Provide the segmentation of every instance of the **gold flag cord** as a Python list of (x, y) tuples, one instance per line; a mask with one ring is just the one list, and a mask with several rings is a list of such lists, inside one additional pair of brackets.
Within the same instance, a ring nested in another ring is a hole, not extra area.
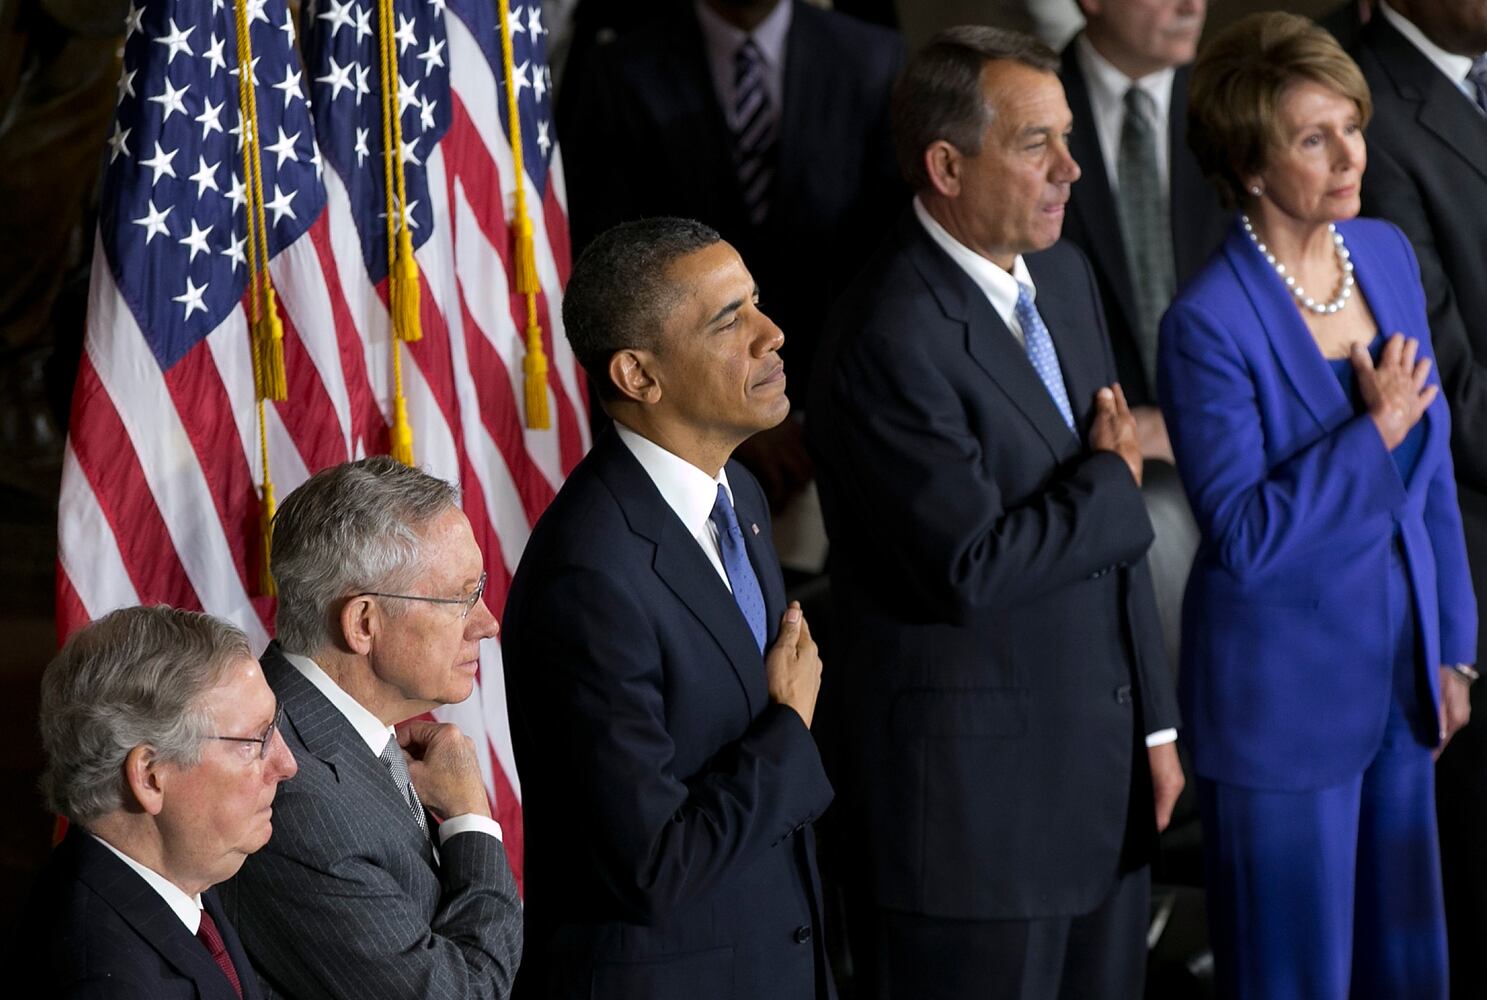
[(393, 0), (378, 0), (380, 67), (382, 82), (382, 129), (389, 302), (393, 334), (391, 338), (394, 418), (390, 431), (390, 454), (405, 465), (414, 465), (413, 437), (403, 390), (400, 343), (421, 340), (419, 270), (413, 252), (402, 149), (397, 43), (393, 27)]

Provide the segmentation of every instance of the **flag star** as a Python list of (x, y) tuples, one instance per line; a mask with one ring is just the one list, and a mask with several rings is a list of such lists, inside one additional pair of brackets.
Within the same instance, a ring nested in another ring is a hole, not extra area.
[(513, 68), (513, 80), (515, 84), (518, 98), (523, 88), (531, 86), (527, 78), (527, 71), (530, 64), (530, 59)]
[(312, 153), (310, 161), (315, 171), (317, 178), (320, 178), (322, 174), (322, 161), (319, 147), (317, 142), (312, 141)]
[(537, 142), (540, 150), (544, 158), (548, 156), (552, 143), (549, 134), (550, 122), (538, 119), (537, 124), (538, 133)]
[(522, 13), (523, 8), (520, 4), (510, 8), (509, 13), (509, 19), (510, 31), (513, 37), (518, 34), (525, 33), (526, 28), (522, 21)]
[(369, 24), (370, 12), (370, 8), (358, 7), (355, 12), (356, 23), (355, 26), (357, 38), (357, 42), (360, 43), (362, 39), (371, 35), (372, 31)]
[(156, 209), (151, 198), (148, 202), (148, 214), (144, 217), (132, 220), (134, 224), (144, 226), (146, 230), (146, 245), (148, 246), (154, 235), (159, 234), (169, 236), (169, 230), (165, 222), (166, 218), (175, 206), (168, 205), (162, 210)]
[(188, 56), (195, 55), (188, 42), (189, 35), (195, 30), (194, 24), (183, 31), (178, 28), (174, 18), (169, 18), (170, 32), (153, 40), (159, 44), (166, 45), (168, 49), (167, 66), (171, 64), (176, 55), (183, 52)]
[(334, 101), (341, 91), (348, 89), (355, 91), (355, 84), (352, 78), (353, 71), (357, 68), (357, 64), (353, 62), (343, 67), (338, 64), (332, 54), (329, 59), (330, 66), (328, 74), (319, 78), (315, 78), (315, 82), (329, 85), (332, 89), (331, 100)]
[(370, 89), (368, 81), (370, 67), (364, 67), (357, 63), (353, 63), (356, 73), (356, 103), (359, 107), (363, 96), (370, 95)]
[(297, 191), (292, 188), (286, 192), (282, 192), (277, 182), (274, 186), (274, 199), (264, 203), (264, 209), (274, 212), (273, 225), (278, 225), (285, 214), (292, 220), (297, 219), (290, 204)]
[(284, 95), (284, 104), (285, 110), (289, 108), (293, 100), (298, 99), (304, 100), (301, 88), (301, 73), (286, 65), (284, 79), (280, 82), (272, 85), (274, 89), (280, 89)]
[(417, 139), (410, 139), (400, 143), (400, 159), (403, 164), (411, 163), (415, 165), (421, 165), (421, 161), (416, 155), (414, 151)]
[(223, 8), (224, 4), (224, 0), (212, 0), (213, 13), (219, 13)]
[(199, 156), (199, 169), (188, 179), (197, 184), (198, 189), (197, 194), (198, 200), (203, 195), (205, 190), (209, 188), (220, 193), (220, 189), (215, 177), (216, 170), (220, 164), (208, 164), (204, 156)]
[(329, 22), (330, 38), (335, 39), (341, 27), (353, 27), (353, 12), (352, 8), (354, 0), (345, 0), (344, 4), (334, 0), (330, 0), (330, 10), (318, 15), (318, 19)]
[(270, 23), (268, 17), (265, 11), (267, 0), (247, 0), (247, 14), (250, 21), (259, 20), (265, 23)]
[(423, 130), (432, 130), (435, 126), (435, 122), (434, 113), (437, 102), (426, 98), (420, 100), (419, 106), (420, 114), (420, 125)]
[(242, 179), (234, 173), (229, 191), (225, 197), (232, 203), (234, 212), (243, 206), (247, 200), (246, 187)]
[[(401, 219), (403, 214), (406, 214), (408, 228), (410, 232), (418, 228), (414, 214), (419, 203), (419, 199), (414, 199), (407, 202), (406, 213), (400, 213), (394, 218), (395, 228), (401, 228)], [(388, 217), (386, 212), (378, 213), (378, 218), (384, 220)]]
[(202, 113), (193, 120), (202, 125), (202, 140), (205, 141), (208, 135), (214, 130), (219, 132), (223, 131), (220, 121), (220, 115), (226, 102), (213, 105), (209, 98), (205, 98)]
[[(250, 71), (252, 82), (256, 85), (260, 82), (257, 77), (256, 72), (258, 64), (262, 57), (260, 56), (254, 56), (251, 62)], [(236, 79), (239, 75), (240, 69), (240, 63), (235, 63), (232, 69), (229, 70), (230, 75)]]
[(207, 243), (207, 237), (214, 227), (209, 225), (203, 231), (194, 218), (190, 220), (191, 232), (185, 237), (177, 241), (180, 245), (188, 247), (190, 251), (188, 262), (193, 261), (198, 253), (210, 253), (210, 249)]
[(218, 70), (227, 68), (223, 48), (226, 40), (212, 33), (210, 40), (209, 47), (203, 55), (211, 68), (210, 76), (214, 78)]
[(408, 47), (416, 47), (416, 26), (414, 20), (398, 14), (398, 28), (394, 34), (394, 37), (398, 43), (398, 53), (400, 58)]
[(535, 98), (539, 102), (543, 101), (544, 96), (547, 91), (548, 87), (544, 72), (545, 67), (539, 67), (533, 76), (532, 84)]
[(547, 33), (541, 22), (541, 9), (540, 4), (535, 4), (528, 8), (528, 24), (532, 41), (535, 42), (539, 36)]
[(405, 82), (399, 74), (398, 83), (398, 109), (400, 117), (408, 108), (418, 105), (417, 88), (420, 82), (416, 79), (410, 82)]
[(246, 258), (244, 248), (246, 239), (242, 237), (236, 237), (231, 239), (227, 248), (218, 252), (222, 255), (228, 256), (235, 270), (239, 266), (246, 266)]
[(131, 97), (135, 96), (133, 85), (134, 78), (137, 74), (137, 70), (126, 70), (121, 72), (117, 85), (118, 95), (117, 102), (121, 102), (126, 96)]
[(280, 25), (280, 30), (285, 34), (289, 44), (292, 48), (295, 38), (295, 30), (292, 15), (286, 5), (284, 22)]
[(186, 290), (181, 296), (173, 297), (172, 301), (185, 304), (185, 313), (183, 319), (188, 320), (194, 311), (208, 312), (207, 308), (203, 300), (204, 295), (210, 283), (205, 281), (202, 286), (195, 286), (188, 275), (186, 281)]
[(172, 165), (172, 160), (179, 151), (178, 149), (165, 152), (160, 143), (156, 141), (154, 157), (140, 161), (141, 166), (148, 167), (153, 171), (152, 187), (159, 182), (162, 175), (167, 175), (173, 178), (177, 177)]
[(445, 12), (446, 6), (445, 0), (428, 0), (429, 4), (434, 10), (436, 15), (441, 15)]
[(172, 85), (169, 79), (166, 75), (162, 80), (165, 89), (162, 93), (147, 97), (148, 101), (160, 104), (163, 109), (162, 124), (170, 118), (172, 114), (178, 111), (183, 114), (187, 113), (183, 98), (189, 90), (189, 82), (177, 91)]
[(132, 130), (123, 128), (120, 121), (115, 120), (114, 133), (107, 141), (111, 151), (109, 162), (112, 163), (121, 153), (127, 157), (131, 155), (127, 145), (128, 136)]
[(365, 159), (369, 154), (367, 143), (369, 132), (369, 128), (357, 127), (354, 151), (357, 157), (357, 166), (361, 168)]
[[(244, 145), (244, 124), (241, 119), (234, 124), (234, 127), (228, 130), (228, 134), (235, 136), (237, 140), (237, 150), (241, 152)], [(252, 127), (251, 122), (248, 125), (247, 131), (251, 134)]]
[(417, 59), (424, 62), (423, 74), (425, 78), (434, 66), (444, 67), (445, 63), (440, 52), (446, 43), (442, 40), (436, 41), (431, 37), (425, 51), (417, 55)]
[(301, 134), (297, 132), (290, 136), (286, 136), (282, 125), (278, 130), (279, 137), (276, 143), (263, 147), (267, 151), (276, 154), (278, 158), (275, 169), (281, 169), (285, 161), (298, 162), (298, 158), (295, 152), (295, 144)]
[(143, 6), (136, 7), (131, 0), (130, 8), (126, 16), (125, 23), (126, 31), (125, 40), (127, 41), (133, 34), (142, 30), (142, 18), (144, 10)]

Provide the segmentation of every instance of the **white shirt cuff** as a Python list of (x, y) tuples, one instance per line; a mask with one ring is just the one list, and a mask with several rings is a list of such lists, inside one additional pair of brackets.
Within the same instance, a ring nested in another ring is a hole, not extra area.
[(495, 837), (498, 841), (503, 839), (502, 831), (498, 822), (491, 818), (472, 813), (452, 817), (441, 823), (438, 828), (439, 843), (442, 847), (450, 838), (464, 832), (479, 832)]
[(1145, 739), (1146, 747), (1151, 748), (1177, 741), (1178, 733), (1176, 728), (1168, 728), (1148, 734)]

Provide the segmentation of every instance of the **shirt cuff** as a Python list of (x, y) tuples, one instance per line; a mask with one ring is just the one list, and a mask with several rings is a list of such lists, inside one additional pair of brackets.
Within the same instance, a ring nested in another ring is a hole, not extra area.
[(502, 831), (498, 822), (491, 818), (472, 813), (452, 817), (442, 822), (438, 828), (438, 838), (441, 846), (452, 837), (465, 832), (478, 832), (494, 837), (499, 841), (503, 839)]
[(1145, 739), (1146, 747), (1151, 748), (1171, 743), (1177, 741), (1178, 733), (1176, 728), (1168, 728), (1148, 734)]

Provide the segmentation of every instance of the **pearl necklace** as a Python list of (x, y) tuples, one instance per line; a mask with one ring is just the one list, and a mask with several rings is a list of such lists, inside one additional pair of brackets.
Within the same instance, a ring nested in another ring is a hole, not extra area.
[(1342, 236), (1333, 223), (1328, 226), (1342, 274), (1342, 278), (1336, 295), (1331, 301), (1319, 303), (1298, 284), (1295, 278), (1258, 237), (1248, 216), (1242, 213), (1241, 218), (1243, 229), (1259, 252), (1282, 280), (1300, 306), (1313, 313), (1320, 315), (1334, 314), (1344, 308), (1352, 294), (1355, 286), (1354, 267)]

